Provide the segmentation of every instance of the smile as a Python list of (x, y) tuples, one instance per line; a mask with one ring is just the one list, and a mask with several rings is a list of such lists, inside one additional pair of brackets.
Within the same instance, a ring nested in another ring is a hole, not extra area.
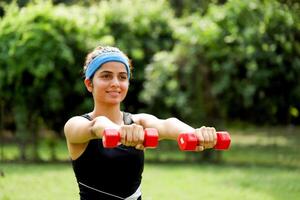
[(110, 94), (108, 95), (116, 96), (120, 94), (120, 92), (118, 91), (107, 91), (106, 93)]

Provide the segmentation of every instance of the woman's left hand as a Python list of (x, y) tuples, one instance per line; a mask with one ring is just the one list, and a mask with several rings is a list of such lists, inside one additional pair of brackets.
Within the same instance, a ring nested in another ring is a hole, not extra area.
[(137, 124), (133, 124), (129, 125), (122, 125), (119, 130), (121, 138), (121, 143), (127, 146), (131, 146), (137, 148), (135, 149), (143, 150), (144, 148), (143, 144), (144, 142), (144, 130), (142, 126)]
[(197, 137), (200, 142), (199, 141), (199, 146), (197, 146), (196, 151), (202, 151), (206, 149), (212, 148), (216, 145), (217, 141), (217, 138), (216, 129), (212, 127), (208, 127), (202, 126), (201, 128), (195, 129), (195, 133)]

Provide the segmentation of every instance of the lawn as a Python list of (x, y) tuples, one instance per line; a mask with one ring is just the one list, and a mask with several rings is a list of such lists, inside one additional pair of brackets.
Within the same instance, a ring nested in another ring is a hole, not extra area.
[[(276, 127), (271, 129), (260, 128), (258, 129), (243, 129), (239, 128), (230, 130), (232, 137), (232, 145), (230, 150), (222, 153), (222, 163), (186, 162), (184, 158), (199, 155), (194, 153), (185, 153), (168, 149), (164, 143), (159, 149), (146, 151), (146, 161), (142, 184), (143, 200), (193, 200), (197, 199), (246, 200), (261, 200), (280, 200), (284, 199), (293, 200), (300, 199), (300, 132), (299, 128)], [(78, 191), (75, 178), (70, 163), (42, 164), (33, 164), (2, 162), (0, 165), (0, 171), (4, 172), (4, 176), (0, 176), (0, 200), (55, 200), (59, 199), (70, 200), (78, 199)], [(9, 145), (4, 147), (5, 158), (15, 157), (16, 152), (16, 146)], [(58, 148), (58, 158), (62, 159), (66, 159), (67, 155), (65, 144), (62, 141)], [(153, 162), (152, 158), (158, 158), (163, 161), (167, 158), (171, 158), (172, 162)], [(47, 147), (42, 147), (41, 152), (43, 158), (47, 158)]]
[[(164, 199), (171, 200), (219, 199), (227, 200), (237, 199), (250, 200), (256, 200), (260, 199), (269, 200), (281, 200), (285, 199), (294, 200), (299, 199), (300, 195), (300, 170), (278, 167), (243, 166), (203, 164), (174, 164), (168, 163), (160, 164), (146, 163), (143, 178), (143, 199), (148, 200)], [(78, 199), (78, 191), (72, 169), (70, 164), (44, 164), (40, 165), (34, 164), (2, 164), (1, 169), (5, 173), (4, 177), (0, 177), (0, 200), (59, 200), (57, 199), (71, 200)]]

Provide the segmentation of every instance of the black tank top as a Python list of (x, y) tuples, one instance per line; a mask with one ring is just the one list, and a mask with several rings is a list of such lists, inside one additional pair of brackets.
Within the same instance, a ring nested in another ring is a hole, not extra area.
[[(89, 141), (88, 145), (80, 157), (75, 160), (72, 160), (73, 169), (77, 180), (80, 192), (80, 200), (113, 200), (120, 199), (104, 193), (112, 194), (124, 198), (128, 197), (135, 192), (141, 183), (143, 169), (144, 167), (144, 151), (138, 150), (133, 147), (129, 147), (121, 145), (115, 148), (109, 149), (103, 148), (102, 139), (94, 139)], [(128, 125), (133, 123), (133, 121), (130, 114), (123, 112), (123, 123)], [(82, 116), (90, 120), (92, 120), (88, 114), (82, 115)]]

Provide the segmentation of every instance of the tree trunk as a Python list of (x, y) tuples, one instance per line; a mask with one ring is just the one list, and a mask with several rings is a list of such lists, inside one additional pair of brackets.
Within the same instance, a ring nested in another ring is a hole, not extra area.
[(0, 152), (0, 162), (3, 158), (4, 160), (4, 154), (3, 145), (2, 141), (3, 142), (3, 118), (4, 116), (3, 111), (4, 107), (4, 103), (0, 98), (0, 147), (1, 145), (0, 149), (1, 147)]
[(27, 127), (28, 123), (28, 117), (27, 110), (24, 105), (25, 104), (17, 104), (14, 109), (14, 115), (16, 126), (16, 138), (19, 145), (19, 149), (20, 155), (19, 153), (20, 158), (22, 161), (26, 161), (27, 159), (26, 151), (28, 140), (29, 142), (29, 135)]
[(36, 114), (32, 114), (29, 121), (28, 128), (30, 130), (32, 142), (33, 147), (32, 150), (32, 159), (35, 161), (40, 161), (41, 159), (38, 152), (39, 144), (39, 137), (38, 130), (40, 122), (39, 121), (38, 115), (35, 113)]

